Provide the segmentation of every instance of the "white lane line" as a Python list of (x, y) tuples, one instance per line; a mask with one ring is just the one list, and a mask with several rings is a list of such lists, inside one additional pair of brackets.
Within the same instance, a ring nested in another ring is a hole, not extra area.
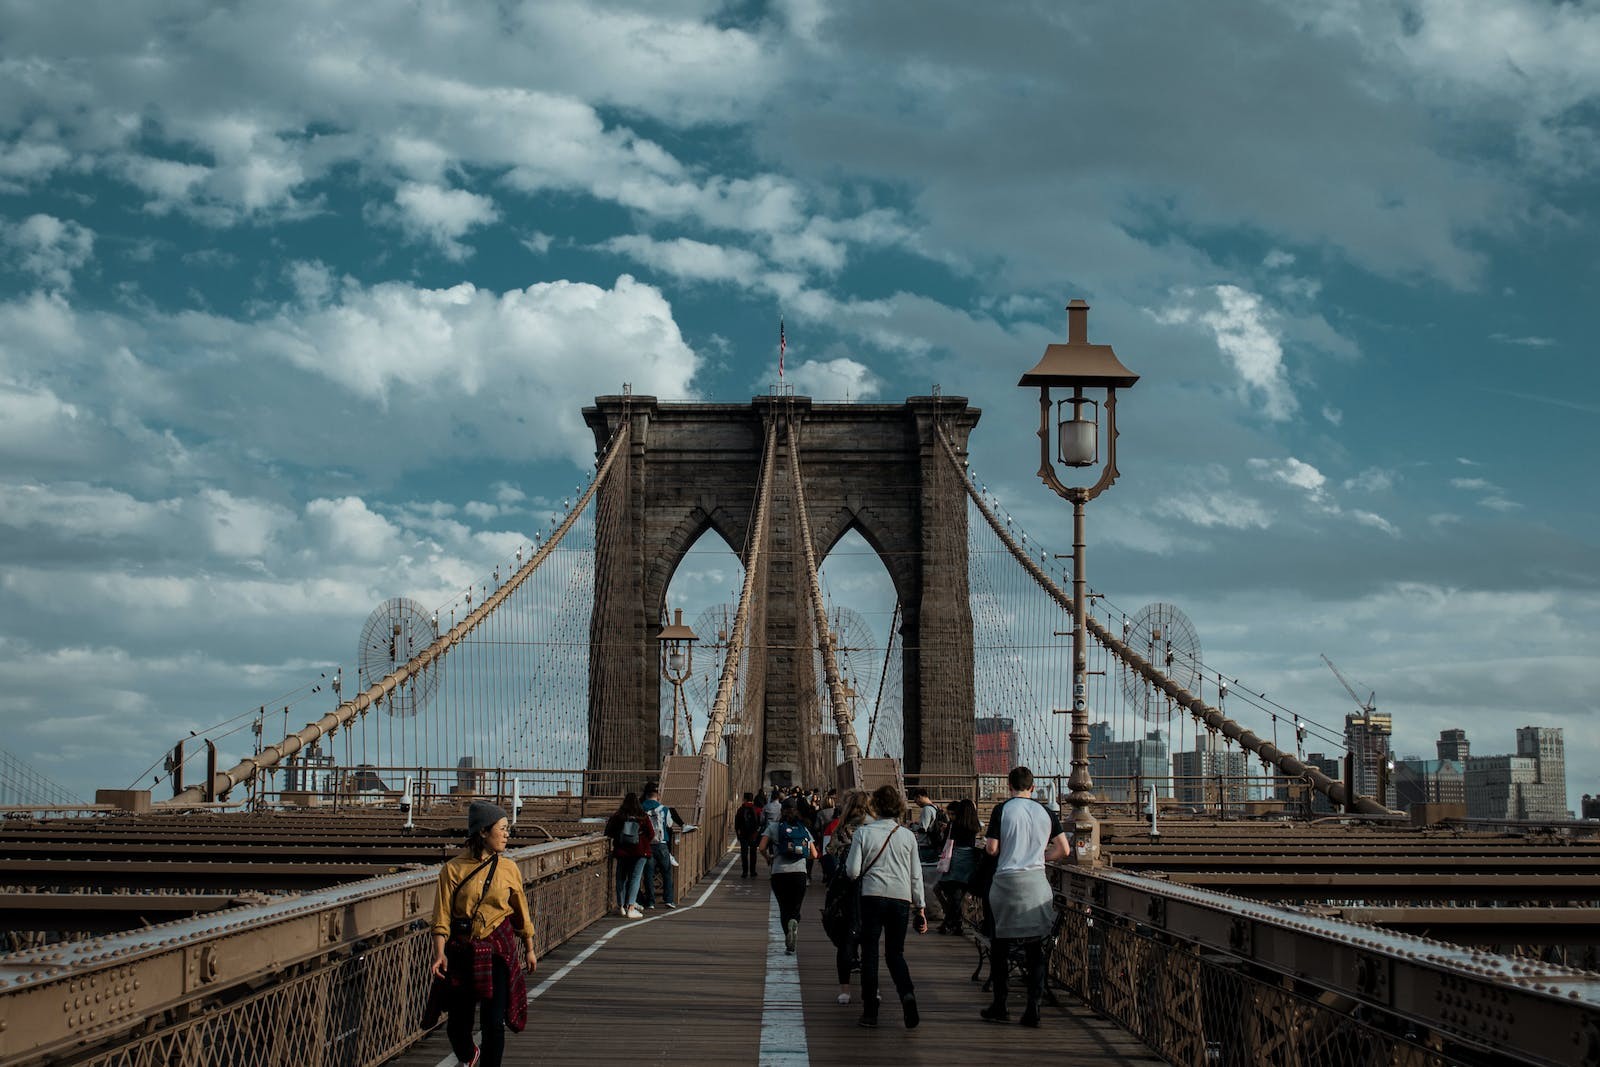
[(777, 902), (774, 895), (769, 907), (769, 932), (759, 1055), (760, 1067), (810, 1067), (797, 957), (786, 952)]
[[(707, 902), (731, 869), (731, 859), (709, 886), (705, 889), (694, 903), (644, 919), (632, 921), (613, 927), (551, 975), (528, 992), (527, 999), (530, 1004), (578, 966), (590, 957), (619, 932), (634, 928), (690, 910), (698, 908)], [(455, 1067), (458, 1061), (453, 1053), (440, 1060), (436, 1067)], [(474, 1041), (480, 1036), (475, 1029)]]

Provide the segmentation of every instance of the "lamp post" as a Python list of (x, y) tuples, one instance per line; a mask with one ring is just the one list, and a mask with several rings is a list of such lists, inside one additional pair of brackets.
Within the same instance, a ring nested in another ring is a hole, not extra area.
[[(1073, 626), (1071, 760), (1068, 833), (1073, 845), (1068, 862), (1090, 865), (1099, 863), (1100, 827), (1090, 810), (1093, 783), (1089, 771), (1089, 736), (1087, 693), (1086, 602), (1084, 506), (1114, 483), (1119, 473), (1116, 464), (1116, 390), (1131, 388), (1139, 378), (1119, 361), (1110, 345), (1090, 345), (1087, 336), (1088, 303), (1074, 299), (1068, 305), (1068, 342), (1049, 345), (1039, 363), (1020, 378), (1019, 387), (1040, 389), (1040, 464), (1037, 475), (1050, 489), (1073, 505)], [(1056, 474), (1056, 463), (1068, 468), (1102, 468), (1097, 481), (1085, 487), (1069, 486)], [(1098, 430), (1102, 408), (1106, 419), (1105, 454), (1102, 462)], [(1052, 413), (1051, 387), (1070, 390), (1070, 395), (1058, 400)], [(1084, 392), (1104, 391), (1103, 402)]]
[(660, 642), (663, 676), (673, 685), (672, 732), (672, 750), (675, 755), (680, 750), (679, 712), (682, 708), (684, 731), (693, 746), (692, 728), (686, 700), (683, 694), (683, 684), (692, 672), (692, 647), (698, 636), (682, 621), (682, 609), (675, 609), (672, 623), (664, 627), (656, 639)]

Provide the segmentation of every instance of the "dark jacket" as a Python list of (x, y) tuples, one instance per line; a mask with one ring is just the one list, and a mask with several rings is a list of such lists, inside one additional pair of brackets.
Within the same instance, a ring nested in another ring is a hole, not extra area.
[(625, 818), (620, 812), (612, 815), (607, 822), (603, 833), (613, 841), (613, 858), (640, 858), (650, 856), (653, 837), (653, 829), (647, 817), (634, 817), (639, 824), (639, 839), (634, 845), (625, 845), (618, 840)]

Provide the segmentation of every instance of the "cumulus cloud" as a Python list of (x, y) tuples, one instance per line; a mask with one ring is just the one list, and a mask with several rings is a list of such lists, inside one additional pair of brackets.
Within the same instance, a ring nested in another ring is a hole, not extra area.
[(491, 224), (500, 218), (491, 198), (459, 189), (452, 189), (426, 183), (405, 182), (396, 190), (395, 200), (400, 226), (416, 239), (432, 241), (448, 259), (459, 261), (466, 258), (471, 251), (461, 240), (470, 230)]
[(786, 373), (798, 392), (826, 401), (852, 400), (857, 402), (874, 399), (878, 394), (881, 382), (866, 365), (849, 358), (840, 357), (826, 360), (809, 360), (791, 364)]
[(0, 218), (0, 249), (7, 254), (13, 268), (29, 275), (48, 288), (60, 290), (71, 289), (73, 273), (89, 262), (93, 252), (95, 235), (92, 231), (76, 222), (41, 213), (32, 215), (13, 225)]

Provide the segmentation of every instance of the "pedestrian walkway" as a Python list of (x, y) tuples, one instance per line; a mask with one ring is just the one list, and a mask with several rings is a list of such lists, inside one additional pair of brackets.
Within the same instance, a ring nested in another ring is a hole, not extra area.
[[(645, 921), (602, 920), (546, 958), (529, 984), (532, 1001), (526, 1032), (508, 1038), (506, 1063), (550, 1065), (608, 1063), (783, 1067), (836, 1064), (947, 1067), (951, 1064), (993, 1062), (998, 1052), (1027, 1061), (1084, 1065), (1155, 1065), (1163, 1062), (1128, 1034), (1062, 993), (1063, 1010), (1046, 1007), (1040, 1029), (984, 1023), (976, 1014), (988, 997), (970, 980), (976, 953), (968, 941), (949, 937), (908, 935), (907, 955), (923, 1020), (918, 1030), (906, 1031), (885, 970), (881, 976), (886, 997), (877, 1030), (859, 1028), (859, 995), (847, 1006), (838, 1005), (833, 947), (820, 928), (821, 882), (808, 891), (797, 955), (785, 955), (766, 878), (741, 879), (736, 856), (721, 865), (674, 910), (648, 912)], [(442, 1029), (394, 1062), (401, 1067), (454, 1067)]]

